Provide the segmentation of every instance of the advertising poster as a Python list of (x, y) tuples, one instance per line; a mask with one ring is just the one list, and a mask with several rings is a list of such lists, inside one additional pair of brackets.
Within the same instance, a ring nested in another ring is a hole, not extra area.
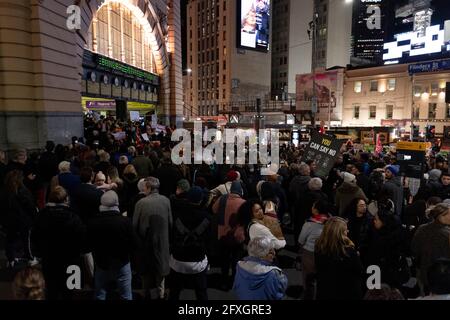
[[(328, 121), (328, 112), (330, 109), (331, 116), (331, 120), (338, 120), (337, 114), (338, 78), (339, 71), (335, 70), (315, 74), (315, 87), (317, 99), (317, 114), (319, 120)], [(311, 72), (310, 74), (301, 74), (296, 76), (296, 104), (297, 110), (311, 110), (314, 94), (313, 90), (314, 76)]]
[(343, 144), (343, 140), (336, 139), (331, 136), (317, 133), (318, 132), (314, 132), (302, 158), (302, 162), (305, 162), (309, 160), (314, 160), (317, 165), (317, 169), (315, 173), (318, 177), (324, 178), (327, 177), (334, 165), (336, 160), (340, 153), (340, 150)]
[(269, 51), (270, 19), (270, 0), (242, 0), (239, 2), (240, 6), (240, 19), (238, 23), (240, 24), (238, 30), (240, 30), (238, 40), (238, 47), (246, 49), (252, 49), (265, 52)]

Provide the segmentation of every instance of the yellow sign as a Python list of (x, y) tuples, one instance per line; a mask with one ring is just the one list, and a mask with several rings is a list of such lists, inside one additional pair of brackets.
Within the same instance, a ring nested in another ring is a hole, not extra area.
[(397, 144), (396, 149), (399, 150), (421, 151), (424, 151), (424, 153), (427, 149), (427, 143), (421, 142), (414, 142), (402, 141), (398, 141)]

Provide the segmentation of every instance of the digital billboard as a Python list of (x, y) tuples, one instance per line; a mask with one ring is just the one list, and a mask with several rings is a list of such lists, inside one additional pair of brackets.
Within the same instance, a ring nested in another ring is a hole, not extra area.
[(269, 51), (270, 38), (270, 0), (238, 0), (238, 13), (237, 11), (238, 19), (238, 35), (237, 39), (239, 48), (254, 50), (265, 52)]
[(384, 64), (407, 63), (448, 57), (450, 54), (450, 7), (447, 0), (401, 0), (396, 1), (394, 31), (393, 35), (384, 43), (383, 58)]

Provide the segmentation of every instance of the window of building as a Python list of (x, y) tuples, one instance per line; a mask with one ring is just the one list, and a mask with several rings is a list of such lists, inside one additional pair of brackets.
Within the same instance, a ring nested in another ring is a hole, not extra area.
[(393, 119), (393, 105), (387, 105), (386, 108), (386, 119)]
[(226, 83), (226, 75), (223, 75), (223, 80), (222, 78), (223, 81), (222, 82), (224, 86)]
[(376, 119), (376, 106), (372, 105), (370, 106), (369, 107), (369, 119)]
[(437, 105), (436, 103), (429, 103), (429, 107), (428, 118), (431, 119), (436, 119), (436, 115)]
[(287, 57), (284, 57), (283, 60), (283, 61), (286, 66), (287, 62)]
[(222, 96), (224, 100), (226, 97), (226, 91), (227, 90), (223, 89), (223, 95)]
[(226, 70), (226, 62), (224, 59), (223, 64), (223, 70)]
[(445, 116), (448, 120), (450, 117), (450, 103), (448, 104), (446, 104), (446, 112)]
[(378, 80), (374, 80), (370, 82), (370, 91), (373, 92), (377, 92), (378, 90)]
[(362, 82), (360, 81), (356, 81), (354, 84), (354, 92), (357, 93), (361, 93), (362, 91)]
[(226, 26), (226, 16), (223, 16), (223, 26)]
[(223, 48), (223, 55), (226, 56), (227, 50), (225, 45)]
[(392, 79), (388, 79), (388, 91), (394, 91), (396, 88), (396, 79), (394, 78)]
[(226, 10), (226, 1), (227, 0), (223, 1), (223, 10)]
[(353, 111), (353, 118), (355, 119), (359, 119), (360, 115), (360, 106), (354, 106)]
[(223, 31), (223, 39), (225, 42), (226, 38), (226, 33), (227, 32)]
[(413, 118), (415, 119), (419, 119), (420, 117), (420, 105), (415, 104), (413, 107)]
[(440, 90), (439, 89), (439, 84), (437, 83), (432, 83), (431, 86), (431, 94), (432, 96), (436, 96), (438, 95)]

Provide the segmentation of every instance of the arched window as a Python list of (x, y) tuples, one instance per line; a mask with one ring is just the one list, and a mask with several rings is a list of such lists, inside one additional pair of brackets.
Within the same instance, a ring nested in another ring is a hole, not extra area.
[(150, 72), (156, 73), (155, 62), (154, 56), (149, 41), (149, 37), (145, 35), (144, 28), (131, 10), (119, 2), (109, 2), (99, 8), (93, 19), (89, 31), (87, 48), (92, 51)]

